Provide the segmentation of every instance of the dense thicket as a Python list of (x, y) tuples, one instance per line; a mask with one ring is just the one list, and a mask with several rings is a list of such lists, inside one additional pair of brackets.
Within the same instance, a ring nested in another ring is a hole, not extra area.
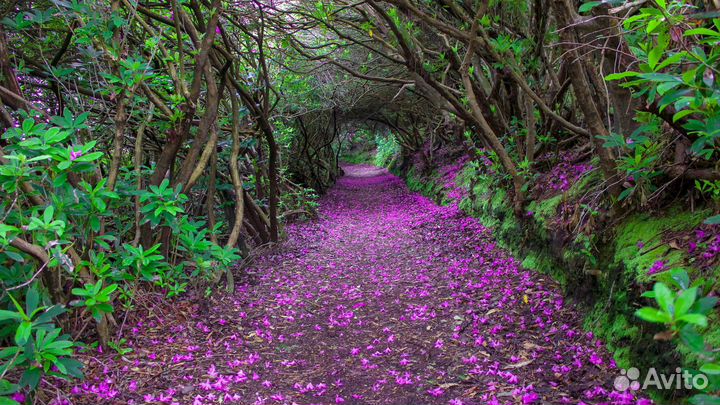
[[(231, 265), (258, 247), (280, 240), (283, 222), (312, 214), (315, 196), (331, 186), (341, 171), (338, 158), (356, 134), (369, 130), (394, 137), (402, 156), (429, 156), (441, 147), (453, 146), (485, 165), (500, 187), (508, 187), (516, 215), (524, 215), (539, 175), (558, 162), (599, 171), (601, 180), (589, 186), (584, 204), (590, 233), (630, 211), (657, 207), (677, 199), (694, 204), (719, 204), (720, 176), (718, 164), (720, 23), (717, 1), (604, 1), (536, 0), (304, 2), (197, 0), (80, 2), (79, 1), (8, 1), (0, 6), (0, 188), (0, 262), (2, 287), (3, 393), (36, 387), (43, 376), (79, 375), (78, 364), (71, 359), (75, 339), (98, 340), (106, 346), (123, 330), (122, 314), (148, 299), (218, 282), (224, 274), (232, 288)], [(675, 333), (694, 322), (657, 314), (652, 320), (671, 324)]]

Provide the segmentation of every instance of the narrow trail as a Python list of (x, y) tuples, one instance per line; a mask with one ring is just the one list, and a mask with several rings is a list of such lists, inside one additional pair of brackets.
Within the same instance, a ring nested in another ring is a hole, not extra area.
[(520, 269), (518, 262), (497, 246), (490, 231), (452, 206), (444, 207), (409, 191), (401, 180), (383, 170), (367, 166), (349, 166), (345, 177), (322, 199), (319, 220), (288, 226), (289, 240), (278, 252), (258, 260), (232, 296), (215, 295), (207, 308), (181, 304), (158, 321), (140, 322), (133, 328), (129, 344), (136, 350), (117, 362), (106, 358), (98, 380), (73, 388), (73, 399), (81, 403), (254, 404), (373, 404), (418, 405), (427, 404), (636, 403), (631, 395), (613, 392), (612, 381), (619, 373), (602, 344), (580, 329), (578, 314), (564, 302), (555, 284), (547, 277)]

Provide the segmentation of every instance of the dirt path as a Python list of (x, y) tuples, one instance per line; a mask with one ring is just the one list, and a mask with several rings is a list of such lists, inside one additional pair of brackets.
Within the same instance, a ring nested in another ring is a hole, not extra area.
[(140, 322), (133, 328), (129, 343), (135, 351), (101, 368), (100, 362), (110, 362), (111, 354), (94, 355), (96, 379), (74, 388), (73, 403), (260, 404), (427, 404), (636, 403), (631, 396), (612, 392), (612, 380), (619, 374), (602, 345), (578, 326), (579, 316), (566, 306), (555, 285), (547, 278), (519, 268), (518, 262), (496, 246), (490, 231), (452, 207), (440, 207), (425, 198), (409, 192), (401, 180), (382, 170), (366, 166), (347, 167), (347, 175), (322, 200), (320, 220), (288, 227), (289, 239), (279, 254), (264, 257), (249, 270), (249, 277), (232, 296), (214, 296), (207, 309), (181, 302), (154, 321)]

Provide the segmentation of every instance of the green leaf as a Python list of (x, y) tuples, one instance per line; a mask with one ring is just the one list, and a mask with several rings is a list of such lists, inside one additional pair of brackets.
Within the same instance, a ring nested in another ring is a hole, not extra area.
[(39, 325), (50, 322), (56, 317), (66, 312), (66, 310), (63, 305), (53, 305), (45, 310), (42, 314), (35, 319), (34, 324)]
[[(659, 95), (665, 95), (669, 91), (682, 84), (682, 82), (678, 81), (676, 82), (665, 82), (661, 84), (658, 85), (656, 89)], [(674, 95), (676, 96), (665, 101), (665, 104), (669, 104), (673, 102), (677, 99), (678, 95)]]
[(111, 294), (115, 291), (117, 290), (118, 286), (117, 284), (112, 284), (102, 290), (102, 294), (105, 295), (109, 296)]
[(716, 363), (708, 363), (700, 367), (700, 371), (706, 374), (715, 375), (720, 375), (720, 364)]
[(623, 200), (630, 196), (634, 190), (634, 187), (630, 187), (622, 191), (620, 195), (618, 197), (619, 200)]
[(614, 81), (619, 80), (630, 77), (636, 77), (640, 75), (640, 73), (638, 72), (632, 71), (628, 71), (626, 72), (616, 73), (608, 75), (605, 78), (606, 81)]
[(72, 294), (73, 294), (77, 296), (87, 296), (88, 294), (88, 293), (85, 289), (79, 288), (74, 288), (71, 290)]
[(655, 71), (659, 61), (664, 51), (664, 47), (658, 46), (652, 49), (648, 54), (648, 64), (653, 71)]
[(11, 251), (7, 250), (9, 251), (2, 252), (6, 255), (11, 259), (17, 262), (22, 263), (25, 261), (25, 258), (20, 254), (16, 252)]
[(62, 358), (58, 359), (58, 363), (62, 363), (67, 370), (66, 374), (70, 375), (76, 378), (82, 378), (83, 376), (82, 370), (83, 364), (78, 361), (71, 358)]
[(688, 274), (684, 269), (679, 268), (677, 269), (673, 269), (670, 273), (672, 278), (682, 290), (689, 288), (690, 284), (690, 280)]
[(45, 223), (49, 223), (53, 221), (52, 220), (54, 213), (54, 207), (51, 205), (49, 205), (45, 210), (43, 215), (43, 219)]
[(708, 218), (703, 222), (706, 224), (711, 225), (715, 225), (720, 224), (720, 215), (715, 215), (715, 216)]
[(649, 34), (653, 33), (662, 23), (662, 20), (656, 19), (652, 19), (654, 20), (650, 20), (646, 28), (646, 32)]
[(685, 325), (679, 332), (679, 336), (682, 343), (691, 349), (694, 353), (701, 353), (705, 352), (705, 345), (703, 337), (698, 333), (692, 325)]
[(673, 122), (676, 122), (681, 119), (689, 115), (691, 115), (696, 111), (692, 110), (683, 110), (678, 112), (673, 115)]
[(40, 297), (37, 289), (33, 286), (28, 289), (26, 296), (26, 314), (32, 314), (37, 308), (39, 303)]
[(694, 303), (697, 297), (697, 287), (693, 287), (682, 291), (677, 297), (675, 301), (675, 316), (678, 317), (685, 315)]
[(56, 361), (55, 360), (54, 364), (57, 368), (59, 372), (63, 374), (67, 374), (67, 370), (63, 364)]
[(0, 350), (0, 359), (4, 359), (9, 358), (14, 356), (19, 352), (21, 348), (17, 346), (12, 346), (7, 348)]
[(674, 312), (673, 307), (674, 299), (672, 291), (663, 283), (659, 282), (654, 285), (653, 291), (655, 292), (655, 298), (660, 308), (669, 314), (673, 314)]
[(699, 35), (713, 36), (720, 37), (720, 32), (716, 31), (706, 28), (694, 28), (696, 29), (692, 29), (685, 31), (684, 36)]
[(86, 154), (79, 157), (74, 161), (78, 162), (91, 162), (96, 160), (103, 156), (104, 152), (94, 152), (92, 153)]
[(65, 170), (69, 168), (72, 162), (69, 160), (63, 160), (65, 161), (61, 161), (57, 166), (58, 169), (61, 170)]
[(101, 291), (103, 283), (103, 280), (98, 280), (94, 286), (93, 287), (93, 295), (96, 295)]
[(693, 308), (693, 312), (698, 313), (704, 314), (708, 314), (712, 308), (716, 305), (718, 301), (717, 297), (706, 297), (701, 298), (697, 300)]
[(20, 381), (20, 386), (27, 386), (33, 389), (39, 384), (41, 378), (42, 372), (40, 368), (34, 367), (33, 368), (26, 370), (23, 374)]
[(100, 220), (96, 215), (92, 215), (89, 219), (89, 225), (93, 232), (97, 233), (99, 232), (101, 228), (101, 224)]
[(659, 310), (655, 308), (647, 307), (643, 307), (635, 312), (636, 316), (646, 321), (656, 323), (663, 323), (663, 324), (671, 322), (671, 318), (669, 314), (663, 311)]
[(677, 318), (678, 321), (683, 321), (695, 325), (702, 327), (707, 327), (707, 316), (700, 314), (686, 314)]
[(687, 55), (687, 51), (682, 51), (674, 54), (667, 58), (657, 66), (657, 70), (659, 70), (663, 69), (672, 64), (675, 64), (681, 61)]
[(61, 350), (69, 348), (73, 346), (73, 342), (65, 340), (58, 340), (52, 342), (48, 344), (45, 348), (50, 349)]
[(581, 13), (584, 13), (589, 11), (600, 4), (601, 4), (601, 1), (592, 1), (585, 3), (580, 6), (578, 11)]
[(21, 346), (25, 344), (30, 337), (31, 333), (32, 323), (28, 321), (23, 321), (17, 328), (15, 336), (15, 343)]
[(18, 314), (19, 312), (23, 318), (24, 319), (29, 321), (30, 319), (28, 318), (26, 313), (25, 313), (23, 308), (17, 300), (13, 295), (8, 293), (8, 297), (10, 298), (14, 305), (17, 310)]
[(60, 142), (64, 140), (69, 137), (70, 133), (66, 131), (62, 131), (58, 128), (52, 128), (46, 132), (43, 137), (47, 144), (52, 145)]
[(44, 160), (47, 160), (53, 158), (49, 155), (41, 155), (27, 160), (28, 163), (33, 162)]
[[(2, 379), (0, 379), (0, 396), (8, 395), (14, 393), (18, 391), (19, 387), (17, 384), (10, 383), (9, 381)], [(3, 403), (1, 402), (0, 401), (0, 405)]]
[(13, 311), (5, 310), (0, 310), (0, 321), (10, 320), (10, 319), (18, 321), (23, 320), (22, 315), (17, 312)]

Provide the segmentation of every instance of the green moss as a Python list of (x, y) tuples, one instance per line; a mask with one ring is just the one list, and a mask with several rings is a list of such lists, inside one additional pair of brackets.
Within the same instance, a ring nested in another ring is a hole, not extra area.
[(596, 183), (603, 181), (601, 172), (597, 170), (589, 172), (572, 185), (570, 189), (566, 193), (568, 201), (582, 196), (586, 193), (588, 189), (592, 189), (592, 186)]
[[(652, 217), (647, 214), (635, 214), (627, 219), (617, 227), (617, 233), (615, 239), (615, 265), (622, 265), (631, 277), (635, 277), (641, 282), (651, 281), (646, 272), (658, 261), (662, 261), (666, 268), (683, 267), (685, 260), (684, 256), (680, 251), (670, 248), (667, 244), (663, 243), (662, 236), (666, 231), (679, 231), (692, 229), (700, 224), (708, 215), (707, 211), (690, 212), (684, 211), (680, 207), (676, 207), (665, 215), (658, 217)], [(638, 245), (639, 241), (643, 244), (642, 249)]]
[(533, 254), (530, 254), (525, 258), (521, 264), (521, 266), (527, 269), (535, 270), (539, 270), (539, 265), (537, 257)]
[(488, 182), (481, 182), (477, 184), (476, 184), (474, 188), (473, 187), (473, 192), (476, 196), (480, 196), (484, 195), (488, 193), (490, 189), (490, 183)]
[(418, 192), (422, 190), (423, 186), (423, 182), (421, 178), (415, 172), (414, 168), (411, 168), (405, 175), (405, 179), (408, 187), (411, 191)]
[(347, 154), (340, 157), (341, 161), (352, 164), (373, 164), (375, 155), (374, 151), (362, 151), (352, 154)]
[(563, 195), (560, 194), (544, 200), (538, 201), (532, 201), (528, 206), (528, 211), (533, 213), (533, 218), (539, 226), (539, 230), (544, 238), (547, 237), (547, 233), (548, 221), (554, 217), (557, 212), (557, 208), (563, 200)]
[(522, 267), (530, 270), (549, 275), (563, 287), (567, 284), (567, 279), (565, 273), (559, 270), (559, 269), (549, 255), (545, 254), (539, 254), (532, 251), (527, 253), (525, 258), (521, 264)]
[(502, 189), (497, 189), (492, 196), (490, 200), (490, 207), (493, 213), (505, 213), (508, 209), (509, 202), (507, 198), (507, 193)]
[(477, 173), (473, 168), (466, 164), (458, 174), (455, 180), (456, 184), (461, 187), (468, 189), (472, 186), (473, 179), (477, 179)]
[[(520, 244), (524, 236), (523, 231), (519, 223), (511, 212), (510, 215), (506, 215), (495, 229), (495, 235), (500, 239), (507, 243)], [(511, 249), (511, 251), (515, 251), (515, 249)]]
[(583, 326), (586, 330), (590, 330), (603, 340), (610, 351), (614, 353), (614, 358), (619, 367), (623, 368), (627, 368), (638, 365), (634, 355), (631, 350), (642, 337), (641, 331), (637, 324), (629, 321), (627, 315), (624, 314), (625, 310), (626, 300), (622, 298), (618, 300), (605, 300), (599, 301), (585, 318)]
[(534, 212), (534, 217), (539, 218), (548, 219), (554, 216), (557, 210), (557, 208), (563, 200), (563, 196), (564, 195), (560, 194), (545, 200), (537, 201), (532, 201), (529, 205), (529, 210)]

